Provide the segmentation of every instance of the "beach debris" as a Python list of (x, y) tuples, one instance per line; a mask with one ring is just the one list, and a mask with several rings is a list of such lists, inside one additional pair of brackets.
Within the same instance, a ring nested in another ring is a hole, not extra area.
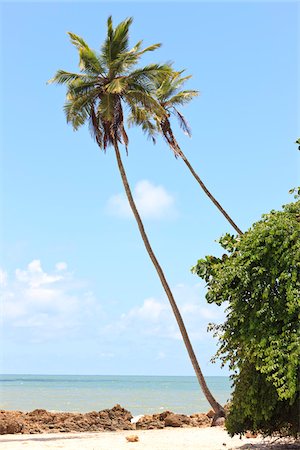
[(131, 423), (134, 424), (138, 422), (143, 416), (144, 418), (144, 415), (142, 414), (135, 416), (131, 419)]
[(136, 435), (128, 435), (127, 437), (126, 435), (126, 440), (129, 442), (137, 442), (139, 441), (139, 437)]

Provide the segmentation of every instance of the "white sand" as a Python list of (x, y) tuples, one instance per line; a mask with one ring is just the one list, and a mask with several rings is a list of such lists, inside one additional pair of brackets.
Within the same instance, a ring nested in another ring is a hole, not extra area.
[[(239, 439), (239, 437), (230, 438), (226, 431), (219, 427), (213, 428), (167, 428), (160, 430), (144, 430), (111, 432), (89, 433), (68, 433), (64, 434), (60, 433), (32, 435), (2, 435), (0, 438), (0, 446), (1, 450), (38, 450), (51, 449), (80, 450), (171, 450), (225, 450), (241, 448), (246, 449), (248, 444), (250, 449), (252, 443), (259, 444), (262, 440), (261, 438), (251, 439)], [(125, 439), (130, 435), (137, 435), (140, 441), (131, 443)]]

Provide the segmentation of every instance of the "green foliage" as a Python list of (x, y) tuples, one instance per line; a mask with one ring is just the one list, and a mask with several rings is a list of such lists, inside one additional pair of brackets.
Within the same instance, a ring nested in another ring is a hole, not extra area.
[(300, 186), (298, 187), (296, 187), (289, 190), (289, 194), (294, 194), (294, 198), (296, 199), (300, 198)]
[[(166, 116), (166, 112), (154, 96), (156, 86), (173, 71), (169, 64), (150, 64), (144, 67), (136, 67), (144, 53), (153, 51), (159, 48), (161, 44), (153, 44), (141, 50), (142, 41), (138, 41), (130, 50), (129, 43), (129, 31), (133, 18), (126, 19), (114, 27), (111, 16), (107, 21), (107, 35), (100, 52), (95, 51), (88, 46), (84, 39), (70, 32), (68, 34), (72, 43), (78, 51), (80, 73), (72, 73), (59, 69), (49, 83), (64, 84), (67, 89), (64, 109), (67, 121), (76, 130), (88, 121), (92, 135), (101, 149), (106, 150), (107, 146), (122, 142), (127, 150), (128, 142), (128, 137), (125, 130), (124, 114), (128, 108), (131, 113), (131, 122), (144, 128), (148, 128), (149, 122), (148, 114), (154, 114), (158, 117)], [(144, 122), (136, 112), (140, 108), (146, 109), (147, 115)]]
[(172, 130), (170, 119), (172, 115), (177, 119), (181, 128), (186, 135), (191, 136), (191, 130), (184, 116), (177, 108), (186, 104), (199, 94), (197, 90), (180, 90), (186, 81), (190, 79), (191, 75), (180, 77), (184, 71), (175, 72), (173, 71), (161, 77), (157, 77), (153, 81), (155, 85), (155, 90), (154, 94), (157, 101), (161, 107), (164, 114), (159, 114), (154, 110), (147, 110), (141, 105), (137, 115), (135, 111), (129, 119), (130, 124), (134, 124), (138, 123), (138, 117), (143, 117), (143, 126), (142, 128), (146, 135), (152, 139), (155, 144), (156, 135), (161, 135), (173, 151), (176, 157), (180, 154), (179, 146)]
[(299, 379), (300, 335), (299, 322), (300, 300), (300, 200), (284, 206), (282, 211), (272, 211), (266, 215), (243, 235), (237, 238), (227, 234), (220, 239), (220, 245), (228, 252), (220, 258), (209, 256), (200, 260), (192, 270), (207, 282), (208, 290), (206, 297), (208, 302), (220, 305), (228, 301), (225, 324), (209, 326), (219, 339), (219, 348), (215, 358), (220, 358), (223, 364), (228, 363), (233, 373), (233, 393), (232, 404), (227, 422), (227, 428), (231, 434), (242, 433), (248, 429), (266, 432), (283, 431), (297, 433), (299, 425)]

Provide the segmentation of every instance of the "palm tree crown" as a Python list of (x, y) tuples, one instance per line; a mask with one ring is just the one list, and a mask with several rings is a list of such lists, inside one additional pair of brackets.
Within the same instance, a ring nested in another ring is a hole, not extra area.
[(179, 157), (183, 160), (194, 177), (206, 194), (219, 210), (237, 232), (239, 235), (243, 234), (241, 230), (208, 189), (195, 171), (180, 147), (173, 132), (170, 120), (171, 115), (176, 116), (184, 133), (191, 137), (191, 130), (183, 114), (178, 110), (178, 106), (184, 105), (198, 95), (198, 91), (194, 90), (181, 90), (182, 85), (192, 76), (181, 77), (183, 71), (177, 72), (173, 71), (166, 74), (163, 79), (157, 78), (154, 82), (156, 89), (155, 96), (158, 103), (164, 110), (166, 114), (156, 114), (156, 111), (141, 107), (136, 108), (135, 114), (129, 117), (129, 124), (140, 124), (143, 130), (152, 140), (155, 144), (157, 134), (161, 134), (169, 146), (173, 151), (176, 158)]
[(133, 70), (142, 55), (146, 52), (157, 50), (162, 44), (154, 44), (141, 50), (142, 40), (133, 47), (129, 49), (129, 28), (132, 22), (132, 18), (126, 19), (113, 29), (112, 17), (109, 17), (107, 23), (107, 36), (99, 54), (92, 50), (82, 38), (73, 33), (68, 33), (72, 43), (78, 49), (80, 73), (74, 73), (58, 70), (54, 77), (48, 82), (52, 83), (65, 84), (67, 88), (66, 102), (64, 108), (67, 120), (75, 130), (89, 120), (90, 130), (100, 148), (105, 151), (108, 145), (112, 145), (115, 141), (124, 144), (127, 150), (128, 144), (128, 137), (124, 126), (123, 103), (127, 104), (133, 118), (137, 108), (143, 107), (160, 118), (166, 113), (153, 96), (154, 87), (165, 75), (171, 71), (171, 67), (167, 64), (152, 64)]

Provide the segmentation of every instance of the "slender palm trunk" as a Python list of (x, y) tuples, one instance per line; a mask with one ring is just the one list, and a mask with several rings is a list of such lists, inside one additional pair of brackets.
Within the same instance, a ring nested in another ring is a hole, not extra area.
[(178, 145), (178, 154), (182, 159), (185, 163), (194, 177), (200, 185), (201, 187), (210, 199), (232, 226), (236, 231), (239, 235), (242, 235), (243, 233), (239, 227), (236, 224), (222, 207), (220, 204), (210, 192), (194, 170), (193, 168), (186, 157)]
[(215, 399), (208, 388), (197, 360), (180, 313), (164, 274), (152, 249), (147, 236), (141, 219), (135, 204), (130, 188), (124, 168), (118, 146), (116, 141), (114, 145), (118, 166), (127, 197), (138, 226), (140, 233), (149, 256), (157, 272), (170, 303), (180, 330), (185, 345), (196, 374), (197, 378), (205, 396), (216, 414), (223, 415), (224, 411), (222, 407)]

